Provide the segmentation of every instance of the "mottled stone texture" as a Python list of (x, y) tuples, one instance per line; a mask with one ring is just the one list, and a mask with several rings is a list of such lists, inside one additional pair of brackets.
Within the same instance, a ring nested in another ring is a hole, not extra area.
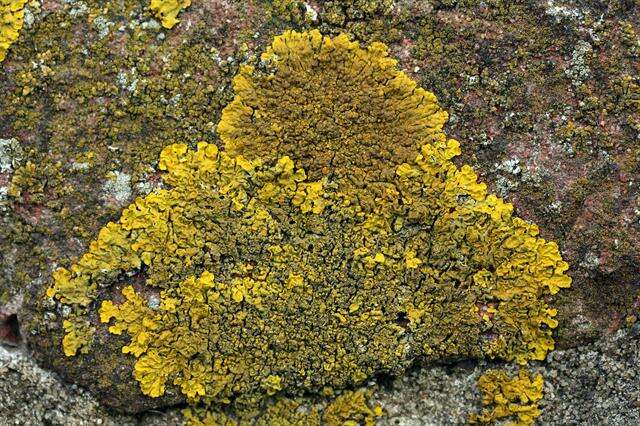
[[(0, 66), (0, 139), (20, 141), (20, 155), (0, 150), (0, 164), (12, 164), (0, 170), (0, 306), (26, 301), (18, 314), (24, 336), (41, 362), (54, 367), (62, 361), (60, 317), (41, 315), (42, 296), (55, 266), (70, 266), (106, 222), (117, 219), (122, 208), (136, 196), (145, 194), (159, 184), (156, 160), (162, 147), (177, 141), (193, 145), (201, 140), (218, 143), (214, 125), (231, 97), (230, 80), (241, 63), (260, 53), (273, 37), (287, 28), (318, 28), (329, 35), (345, 31), (364, 43), (379, 40), (389, 45), (393, 56), (423, 87), (436, 93), (442, 106), (452, 114), (446, 132), (462, 142), (462, 162), (474, 165), (490, 189), (514, 204), (518, 215), (539, 225), (543, 237), (557, 241), (570, 267), (574, 287), (559, 296), (558, 344), (564, 347), (577, 346), (623, 327), (640, 309), (640, 4), (634, 0), (604, 1), (395, 1), (374, 0), (282, 2), (215, 0), (195, 3), (181, 15), (181, 23), (168, 32), (153, 19), (144, 2), (52, 1), (27, 6), (24, 29)], [(104, 358), (92, 362), (78, 358), (74, 369), (65, 369), (65, 374), (99, 394), (102, 387), (135, 385), (130, 381), (131, 364)], [(107, 401), (133, 411), (174, 402), (169, 395), (168, 400)], [(95, 383), (96, 372), (84, 367), (99, 364), (111, 369), (112, 382)], [(106, 344), (123, 346), (111, 337), (101, 336)], [(99, 349), (89, 356), (104, 357)]]

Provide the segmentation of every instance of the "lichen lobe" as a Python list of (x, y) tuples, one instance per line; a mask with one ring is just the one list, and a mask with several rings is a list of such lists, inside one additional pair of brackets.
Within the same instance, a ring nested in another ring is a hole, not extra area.
[(22, 28), (24, 21), (24, 7), (28, 0), (0, 0), (0, 62), (2, 62), (5, 58), (10, 45), (16, 41)]

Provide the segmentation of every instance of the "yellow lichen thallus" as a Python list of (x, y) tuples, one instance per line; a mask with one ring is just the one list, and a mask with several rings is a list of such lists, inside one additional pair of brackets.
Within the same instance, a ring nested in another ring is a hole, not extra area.
[[(363, 49), (344, 35), (331, 39), (315, 31), (304, 33), (288, 32), (276, 38), (256, 67), (243, 67), (234, 81), (235, 99), (223, 112), (218, 128), (224, 150), (203, 142), (194, 150), (181, 143), (165, 147), (158, 163), (167, 186), (135, 201), (116, 223), (107, 223), (89, 249), (73, 266), (56, 270), (48, 295), (71, 307), (72, 314), (65, 320), (64, 352), (69, 356), (90, 351), (92, 332), (101, 325), (89, 322), (87, 313), (95, 308), (111, 333), (130, 337), (122, 351), (136, 358), (134, 375), (145, 395), (160, 397), (168, 386), (177, 386), (192, 403), (257, 407), (278, 394), (320, 393), (357, 386), (378, 372), (402, 373), (417, 357), (433, 360), (488, 357), (525, 362), (543, 359), (552, 348), (556, 311), (547, 305), (546, 297), (571, 284), (556, 244), (539, 238), (536, 226), (512, 215), (513, 206), (488, 193), (470, 166), (457, 167), (451, 160), (460, 153), (459, 143), (441, 132), (448, 115), (439, 107), (433, 94), (420, 88), (389, 57), (385, 46), (377, 42)], [(142, 271), (147, 279), (143, 287), (126, 284), (126, 273)], [(114, 284), (122, 287), (122, 298), (109, 291)]]

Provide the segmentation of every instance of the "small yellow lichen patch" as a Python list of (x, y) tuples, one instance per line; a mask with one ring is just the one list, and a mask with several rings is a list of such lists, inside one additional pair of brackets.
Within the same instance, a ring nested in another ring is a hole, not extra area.
[(11, 44), (17, 40), (24, 21), (24, 7), (28, 0), (0, 0), (0, 63), (4, 60), (7, 52)]
[(91, 326), (89, 322), (81, 318), (73, 317), (72, 318), (63, 322), (63, 327), (66, 333), (62, 342), (63, 350), (66, 356), (74, 356), (80, 349), (80, 352), (85, 354), (89, 352), (90, 347), (89, 343), (93, 334), (95, 331), (95, 327)]
[(180, 12), (191, 5), (191, 0), (151, 0), (149, 8), (161, 22), (163, 27), (169, 29), (173, 28), (179, 21), (177, 17)]
[(502, 370), (490, 370), (484, 373), (478, 380), (478, 386), (483, 395), (483, 403), (485, 407), (480, 415), (472, 415), (470, 421), (474, 423), (492, 424), (499, 420), (516, 420), (509, 424), (526, 426), (532, 425), (536, 418), (540, 416), (540, 411), (537, 403), (543, 398), (543, 379), (540, 374), (532, 378), (528, 371), (521, 369), (516, 377), (510, 377)]
[(323, 424), (332, 425), (359, 426), (360, 425), (373, 426), (377, 418), (383, 415), (383, 411), (381, 406), (376, 404), (371, 404), (372, 395), (371, 391), (365, 390), (360, 390), (353, 392), (345, 392), (336, 398), (325, 410), (323, 414)]
[(406, 267), (412, 269), (414, 269), (420, 266), (423, 262), (419, 258), (415, 257), (416, 253), (412, 250), (407, 250), (405, 253), (405, 257)]
[(270, 375), (263, 381), (262, 386), (266, 391), (268, 395), (273, 395), (282, 389), (282, 380), (280, 376), (274, 375)]

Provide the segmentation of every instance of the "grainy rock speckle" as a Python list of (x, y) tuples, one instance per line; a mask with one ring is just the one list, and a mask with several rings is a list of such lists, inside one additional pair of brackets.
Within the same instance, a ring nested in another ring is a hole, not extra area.
[[(564, 425), (573, 424), (596, 425), (625, 425), (640, 424), (640, 388), (638, 384), (640, 373), (640, 324), (631, 328), (620, 330), (613, 335), (589, 345), (574, 349), (553, 351), (545, 362), (532, 366), (534, 372), (542, 374), (545, 379), (545, 396), (541, 402), (542, 414), (537, 423), (543, 425)], [(389, 416), (380, 422), (385, 425), (437, 425), (464, 424), (469, 414), (480, 408), (480, 395), (473, 384), (488, 366), (486, 362), (418, 369), (407, 375), (392, 382), (391, 386), (378, 394), (379, 399)], [(512, 365), (506, 368), (516, 371)]]
[(179, 409), (167, 412), (149, 412), (139, 416), (130, 416), (114, 414), (101, 407), (95, 399), (79, 387), (62, 382), (57, 375), (40, 368), (25, 353), (18, 349), (9, 349), (0, 345), (0, 426), (13, 425), (38, 426), (43, 425), (78, 426), (91, 425), (122, 426), (145, 425), (143, 426), (176, 425), (182, 424)]

